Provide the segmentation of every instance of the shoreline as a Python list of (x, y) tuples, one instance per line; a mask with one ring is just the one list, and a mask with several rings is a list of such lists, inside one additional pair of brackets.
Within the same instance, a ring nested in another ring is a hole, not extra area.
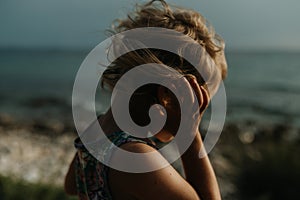
[[(39, 183), (52, 184), (58, 186), (62, 186), (69, 164), (75, 153), (73, 142), (77, 135), (72, 122), (67, 120), (63, 121), (50, 119), (44, 120), (41, 119), (37, 120), (19, 121), (6, 114), (0, 114), (0, 175), (24, 180), (33, 183)], [(257, 162), (262, 160), (263, 154), (259, 149), (267, 145), (274, 144), (287, 145), (296, 143), (300, 143), (300, 129), (291, 125), (286, 125), (281, 123), (269, 124), (249, 120), (241, 123), (226, 122), (224, 129), (218, 142), (213, 150), (209, 155), (216, 172), (224, 199), (233, 199), (237, 192), (237, 186), (231, 177), (236, 177), (241, 167), (241, 160), (248, 158)], [(239, 148), (239, 152), (235, 151)]]

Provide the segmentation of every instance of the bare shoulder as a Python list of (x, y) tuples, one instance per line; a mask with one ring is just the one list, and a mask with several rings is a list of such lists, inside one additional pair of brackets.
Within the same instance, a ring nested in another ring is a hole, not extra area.
[[(139, 199), (148, 200), (152, 199), (163, 200), (167, 199), (180, 200), (195, 200), (199, 199), (195, 191), (190, 184), (185, 181), (177, 172), (156, 149), (146, 144), (138, 142), (132, 142), (124, 144), (120, 147), (127, 151), (135, 153), (151, 153), (151, 156), (146, 156), (142, 162), (144, 164), (156, 166), (165, 166), (162, 168), (154, 171), (143, 173), (131, 173), (119, 171), (114, 169), (110, 169), (108, 175), (110, 188), (114, 199), (124, 199), (124, 195), (128, 197), (127, 199)], [(113, 155), (111, 159), (118, 159), (118, 155)]]

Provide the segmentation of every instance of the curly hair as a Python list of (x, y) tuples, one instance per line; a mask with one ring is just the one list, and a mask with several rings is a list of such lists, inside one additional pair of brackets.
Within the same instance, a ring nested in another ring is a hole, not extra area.
[[(110, 32), (114, 34), (133, 29), (148, 27), (157, 27), (171, 29), (188, 36), (202, 46), (213, 60), (218, 68), (223, 79), (226, 77), (227, 71), (227, 64), (221, 61), (224, 56), (224, 42), (220, 36), (215, 33), (213, 28), (208, 23), (204, 17), (198, 12), (191, 10), (168, 5), (164, 0), (153, 0), (148, 3), (141, 5), (137, 5), (135, 11), (127, 15), (127, 18), (116, 20)], [(205, 82), (195, 68), (188, 62), (180, 56), (180, 49), (178, 49), (178, 55), (161, 49), (149, 49), (141, 49), (133, 51), (121, 56), (112, 62), (112, 64), (104, 71), (101, 81), (101, 85), (107, 85), (111, 88), (113, 88), (122, 75), (136, 66), (148, 63), (155, 63), (164, 64), (175, 69), (184, 75), (191, 74), (195, 76), (200, 84), (205, 84)], [(112, 46), (111, 50), (116, 50)]]

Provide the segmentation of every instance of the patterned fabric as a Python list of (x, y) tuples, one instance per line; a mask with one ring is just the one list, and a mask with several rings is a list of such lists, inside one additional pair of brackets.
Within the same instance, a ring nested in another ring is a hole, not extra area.
[[(92, 155), (89, 152), (84, 146), (78, 137), (74, 142), (75, 147), (77, 151), (75, 163), (75, 167), (76, 179), (78, 195), (80, 200), (111, 200), (112, 198), (108, 185), (107, 174), (109, 167), (108, 167), (100, 162)], [(141, 142), (149, 145), (156, 148), (151, 140), (147, 141), (131, 136), (124, 132), (118, 132), (109, 135), (108, 139), (117, 146), (130, 142)], [(100, 154), (108, 159), (112, 152), (114, 147), (108, 143), (102, 143), (100, 148)]]

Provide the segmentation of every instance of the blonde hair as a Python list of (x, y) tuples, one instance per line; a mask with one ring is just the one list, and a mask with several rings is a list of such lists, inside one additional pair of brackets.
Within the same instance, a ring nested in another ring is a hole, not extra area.
[[(219, 58), (223, 55), (224, 49), (224, 43), (220, 36), (216, 34), (211, 26), (210, 27), (203, 16), (197, 12), (192, 10), (184, 9), (169, 5), (163, 0), (153, 0), (148, 3), (136, 6), (136, 10), (128, 15), (127, 18), (116, 20), (111, 31), (110, 32), (114, 34), (137, 28), (152, 27), (157, 27), (171, 29), (188, 36), (201, 45), (215, 62), (221, 73), (222, 78), (225, 78), (227, 71), (227, 67), (223, 65), (219, 64)], [(102, 76), (101, 85), (107, 85), (111, 88), (113, 88), (121, 77), (125, 73), (136, 66), (149, 63), (154, 63), (163, 64), (175, 69), (184, 75), (190, 74), (195, 76), (200, 84), (205, 84), (205, 82), (196, 69), (188, 62), (180, 56), (179, 57), (181, 49), (178, 49), (178, 55), (161, 49), (148, 49), (150, 48), (132, 51), (121, 56), (112, 62), (112, 63), (105, 71)], [(114, 50), (113, 46), (110, 50)], [(160, 4), (155, 3), (158, 1)]]

